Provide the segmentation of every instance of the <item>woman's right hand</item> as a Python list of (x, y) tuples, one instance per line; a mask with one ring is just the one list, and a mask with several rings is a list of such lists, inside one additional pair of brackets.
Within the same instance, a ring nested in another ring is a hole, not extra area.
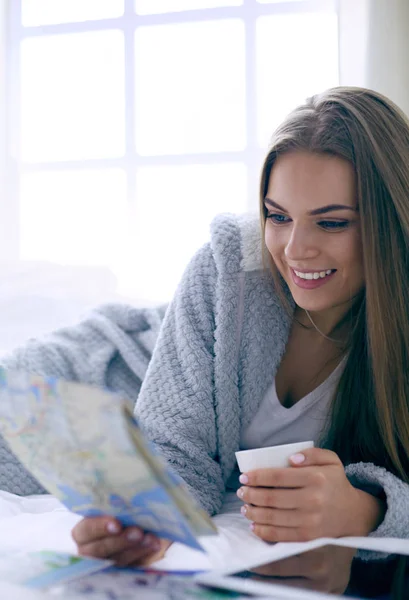
[(72, 536), (77, 546), (80, 555), (113, 560), (118, 567), (147, 565), (162, 558), (172, 541), (158, 538), (150, 533), (146, 533), (138, 527), (129, 527), (125, 528), (115, 519), (111, 517), (88, 517), (80, 521), (72, 530)]

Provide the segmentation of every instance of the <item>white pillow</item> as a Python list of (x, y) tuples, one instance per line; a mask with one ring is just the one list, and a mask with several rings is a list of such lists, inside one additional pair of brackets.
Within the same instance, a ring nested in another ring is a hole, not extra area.
[(108, 268), (100, 267), (64, 266), (46, 262), (37, 262), (21, 261), (13, 263), (0, 263), (0, 355), (24, 343), (27, 339), (40, 336), (59, 327), (72, 324), (78, 321), (84, 313), (99, 304), (114, 301), (124, 301), (139, 304), (136, 300), (122, 297), (117, 292), (117, 279)]

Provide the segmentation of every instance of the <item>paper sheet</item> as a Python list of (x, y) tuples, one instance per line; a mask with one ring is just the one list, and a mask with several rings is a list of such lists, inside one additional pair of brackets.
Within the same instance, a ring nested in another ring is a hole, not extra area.
[(21, 586), (8, 583), (4, 582), (0, 582), (0, 598), (10, 600), (55, 600), (55, 596), (53, 596), (46, 592), (37, 591), (31, 590)]
[[(164, 570), (225, 570), (243, 564), (249, 565), (249, 561), (254, 565), (265, 560), (283, 558), (297, 553), (304, 549), (316, 547), (330, 542), (342, 545), (352, 544), (360, 547), (389, 553), (399, 551), (409, 555), (409, 540), (386, 538), (344, 538), (335, 540), (323, 539), (305, 543), (268, 544), (258, 539), (250, 530), (248, 522), (239, 512), (241, 502), (233, 493), (226, 496), (221, 513), (214, 518), (220, 534), (213, 538), (200, 538), (206, 549), (206, 554), (176, 543), (171, 546), (163, 560), (157, 562), (155, 566)], [(51, 550), (75, 553), (76, 548), (71, 536), (71, 529), (81, 518), (71, 513), (57, 500), (51, 496), (34, 496), (23, 498), (0, 491), (0, 552), (10, 549), (31, 551), (42, 550)]]
[(110, 515), (116, 518), (125, 526), (136, 525), (161, 537), (180, 542), (197, 549), (202, 549), (197, 540), (198, 536), (216, 535), (216, 529), (206, 513), (189, 493), (183, 480), (174, 472), (145, 437), (133, 415), (133, 405), (125, 398), (108, 390), (52, 377), (44, 377), (30, 373), (9, 371), (0, 367), (0, 431), (9, 446), (29, 472), (51, 493), (60, 499), (71, 511), (84, 516)]
[(0, 581), (21, 585), (33, 589), (46, 590), (53, 587), (71, 582), (94, 574), (112, 566), (112, 561), (76, 556), (69, 554), (50, 551), (28, 552), (21, 550), (20, 551), (0, 553)]

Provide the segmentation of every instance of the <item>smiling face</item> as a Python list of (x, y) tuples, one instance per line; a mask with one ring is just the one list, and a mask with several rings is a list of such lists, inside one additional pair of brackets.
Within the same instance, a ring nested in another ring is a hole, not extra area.
[(283, 155), (276, 160), (271, 172), (265, 202), (266, 211), (265, 242), (275, 264), (286, 282), (297, 305), (311, 312), (336, 317), (335, 323), (349, 307), (352, 299), (364, 286), (364, 278), (359, 215), (357, 207), (354, 172), (352, 166), (346, 161), (338, 157), (302, 152), (294, 152)]

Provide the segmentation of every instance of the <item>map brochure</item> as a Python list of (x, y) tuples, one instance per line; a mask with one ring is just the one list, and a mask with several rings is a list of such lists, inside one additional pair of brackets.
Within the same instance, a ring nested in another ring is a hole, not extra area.
[(84, 516), (108, 515), (116, 518), (125, 526), (135, 525), (160, 537), (183, 543), (193, 548), (203, 550), (197, 538), (201, 536), (217, 535), (217, 529), (209, 517), (192, 496), (181, 478), (171, 469), (155, 448), (146, 438), (133, 414), (133, 405), (120, 395), (98, 387), (65, 381), (54, 377), (45, 377), (27, 373), (10, 371), (0, 367), (0, 432), (16, 456), (49, 493), (57, 497), (69, 510)]
[[(134, 600), (138, 598), (145, 600), (226, 600), (230, 598), (242, 598), (241, 594), (232, 591), (212, 589), (196, 583), (190, 571), (175, 571), (171, 573), (151, 568), (116, 568), (111, 561), (75, 556), (64, 553), (52, 551), (27, 552), (23, 551), (8, 551), (0, 554), (0, 597), (5, 599), (18, 598), (32, 598), (31, 590), (41, 591), (41, 598), (65, 600)], [(3, 589), (8, 584), (14, 585), (10, 594), (10, 588)]]
[(12, 552), (0, 553), (0, 581), (23, 585), (27, 587), (38, 589), (46, 589), (58, 585), (67, 583), (107, 569), (112, 563), (111, 561), (77, 556), (49, 551), (30, 552), (16, 551)]

